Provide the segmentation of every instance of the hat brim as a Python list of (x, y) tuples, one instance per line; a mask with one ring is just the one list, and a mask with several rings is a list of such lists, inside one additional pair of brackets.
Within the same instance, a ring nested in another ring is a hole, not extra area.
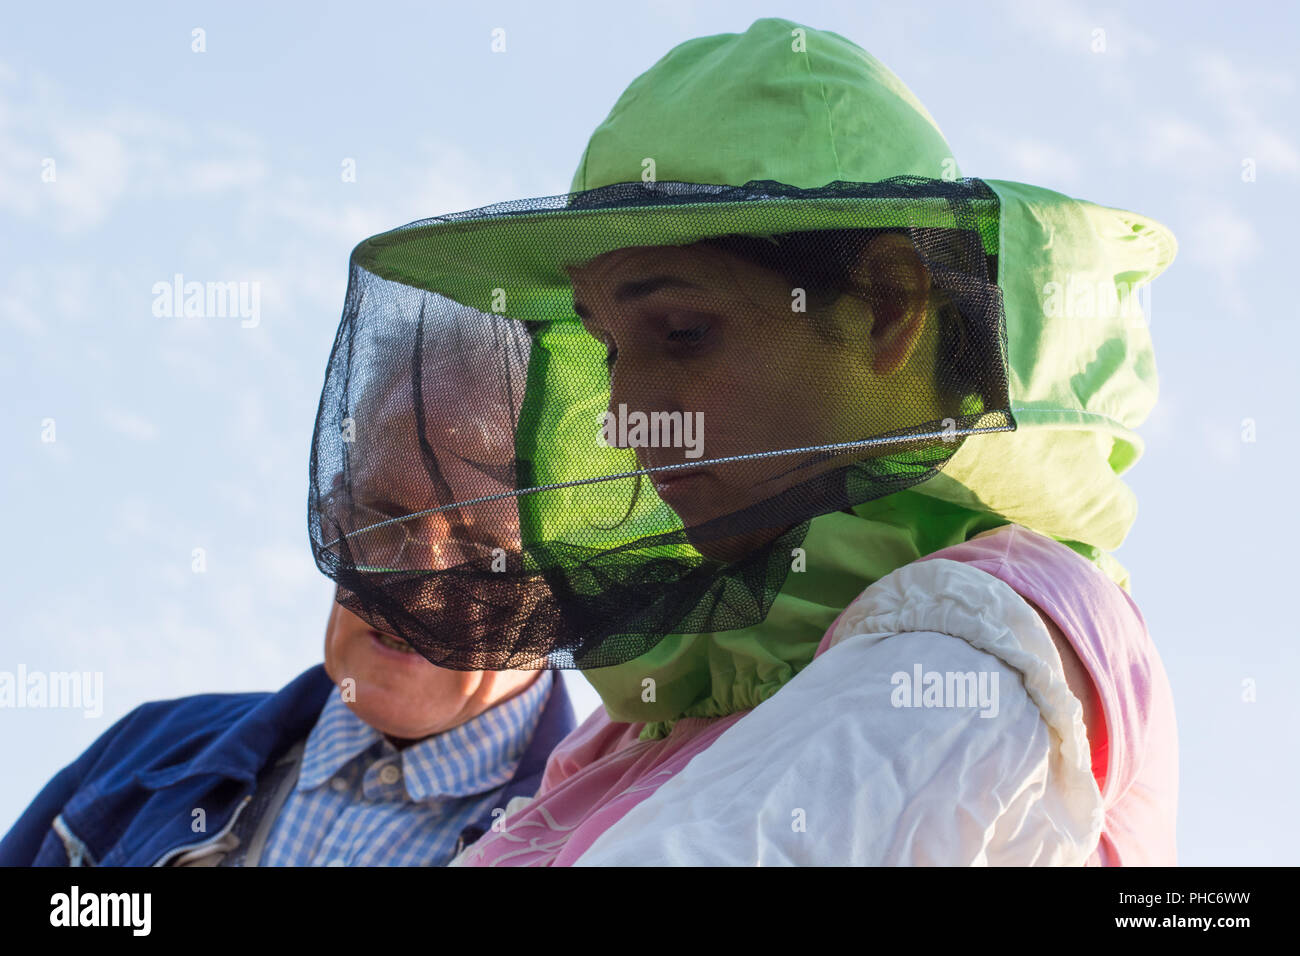
[(986, 254), (997, 255), (999, 222), (997, 196), (980, 180), (950, 181), (902, 177), (877, 183), (832, 183), (814, 190), (767, 182), (753, 182), (739, 188), (686, 183), (620, 183), (583, 193), (501, 203), (466, 212), (417, 221), (362, 241), (353, 251), (351, 262), (382, 278), (441, 295), (468, 307), (524, 321), (550, 319), (571, 310), (571, 284), (564, 269), (616, 249), (637, 246), (683, 245), (726, 234), (762, 235), (849, 228), (973, 229), (979, 232)]

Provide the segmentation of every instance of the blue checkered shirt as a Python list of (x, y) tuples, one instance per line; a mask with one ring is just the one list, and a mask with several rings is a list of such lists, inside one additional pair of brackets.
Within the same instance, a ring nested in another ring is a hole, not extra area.
[(526, 690), (459, 726), (398, 750), (383, 735), (356, 716), (336, 693), (331, 693), (306, 743), (297, 782), (272, 827), (260, 865), (443, 866), (452, 859), (461, 830), (490, 811), (506, 783), (511, 779), (536, 729), (555, 675), (545, 670)]

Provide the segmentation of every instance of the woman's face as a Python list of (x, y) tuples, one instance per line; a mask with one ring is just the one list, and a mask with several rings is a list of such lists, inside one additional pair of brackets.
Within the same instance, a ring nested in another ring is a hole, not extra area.
[[(636, 447), (643, 468), (852, 441), (927, 420), (932, 408), (918, 408), (918, 392), (904, 382), (908, 366), (926, 362), (915, 347), (928, 327), (928, 279), (906, 240), (888, 243), (864, 254), (863, 267), (886, 255), (895, 269), (910, 254), (916, 265), (910, 280), (916, 287), (914, 307), (901, 304), (896, 315), (872, 315), (861, 298), (846, 296), (816, 315), (792, 308), (800, 300), (783, 275), (711, 247), (638, 247), (616, 250), (572, 269), (575, 310), (588, 332), (606, 346), (610, 380), (609, 412), (680, 413), (694, 418), (703, 446), (689, 457), (683, 447)], [(721, 464), (704, 464), (649, 476), (657, 491), (689, 527), (768, 498), (816, 474), (838, 468), (869, 453), (863, 450), (815, 462), (813, 453), (768, 456)], [(923, 379), (932, 382), (934, 353), (931, 346)]]

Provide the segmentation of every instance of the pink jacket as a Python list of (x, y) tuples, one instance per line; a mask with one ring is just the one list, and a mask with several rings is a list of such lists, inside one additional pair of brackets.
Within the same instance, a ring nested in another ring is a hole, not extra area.
[[(912, 562), (908, 575), (919, 576), (921, 562), (943, 559), (994, 577), (1008, 588), (963, 570), (965, 584), (975, 581), (979, 615), (1014, 616), (1047, 634), (1037, 617), (1026, 618), (1024, 597), (1050, 615), (1071, 643), (1095, 683), (1106, 727), (1090, 741), (1083, 736), (1081, 709), (1071, 693), (1066, 695), (1075, 713), (1077, 740), (1086, 741), (1096, 784), (1089, 799), (1074, 781), (1060, 784), (1065, 794), (1048, 826), (1088, 842), (1072, 857), (1056, 853), (1025, 857), (1037, 861), (1068, 858), (1094, 865), (1172, 865), (1176, 862), (1177, 742), (1172, 696), (1164, 670), (1141, 615), (1131, 598), (1091, 563), (1054, 539), (1008, 524)], [(631, 858), (683, 862), (712, 859), (739, 860), (751, 852), (743, 847), (714, 857), (681, 847), (682, 836), (665, 836), (662, 854), (653, 831), (667, 816), (693, 813), (680, 791), (690, 774), (675, 782), (678, 791), (656, 817), (652, 796), (735, 726), (731, 744), (745, 728), (738, 726), (747, 715), (797, 701), (794, 684), (814, 669), (814, 664), (759, 708), (716, 719), (680, 719), (664, 740), (638, 740), (642, 724), (612, 723), (600, 707), (553, 751), (536, 798), (510, 806), (503, 830), (487, 834), (455, 861), (454, 865), (569, 865), (580, 861), (596, 841), (634, 810), (631, 819), (600, 845), (607, 849), (624, 830), (639, 843)], [(910, 861), (943, 860), (947, 847), (943, 844), (903, 854)], [(828, 631), (816, 653), (819, 658), (845, 639), (838, 621)], [(720, 832), (716, 823), (696, 828), (695, 844), (708, 841)], [(1041, 735), (1057, 741), (1072, 734), (1056, 714), (1051, 733)], [(900, 569), (863, 593), (883, 595), (882, 585), (905, 569)], [(778, 850), (765, 855), (778, 863), (798, 859)], [(978, 859), (996, 861), (1007, 857), (981, 848)], [(590, 854), (584, 862), (610, 862), (608, 852)], [(691, 769), (702, 782), (705, 761), (698, 761)], [(1041, 634), (1032, 646), (1045, 649)], [(917, 606), (938, 603), (928, 597)], [(1003, 795), (990, 801), (1001, 807)], [(1060, 692), (1063, 675), (1053, 685)]]
[(1100, 842), (1088, 865), (1173, 866), (1177, 860), (1175, 833), (1178, 780), (1178, 742), (1172, 693), (1165, 670), (1141, 613), (1131, 597), (1088, 560), (1053, 539), (1013, 524), (1001, 527), (918, 560), (946, 558), (967, 563), (997, 577), (1049, 614), (1068, 639), (1092, 678), (1100, 699), (1106, 727), (1096, 740), (1090, 741), (1094, 768), (1106, 815)]

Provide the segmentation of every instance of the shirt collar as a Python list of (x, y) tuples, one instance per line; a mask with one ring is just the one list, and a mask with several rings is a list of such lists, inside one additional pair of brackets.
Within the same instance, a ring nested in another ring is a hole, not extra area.
[[(511, 780), (536, 728), (554, 679), (552, 671), (542, 671), (537, 679), (522, 692), (458, 726), (408, 746), (399, 752), (406, 791), (412, 801), (425, 801), (441, 797), (469, 796), (493, 789)], [(398, 752), (383, 735), (360, 719), (335, 692), (330, 694), (305, 745), (296, 790), (310, 790), (323, 785), (349, 763), (381, 743), (383, 753)]]
[(384, 739), (383, 735), (356, 716), (343, 700), (340, 694), (336, 691), (330, 693), (315, 725), (308, 736), (301, 762), (296, 790), (314, 789), (324, 784), (347, 764)]

